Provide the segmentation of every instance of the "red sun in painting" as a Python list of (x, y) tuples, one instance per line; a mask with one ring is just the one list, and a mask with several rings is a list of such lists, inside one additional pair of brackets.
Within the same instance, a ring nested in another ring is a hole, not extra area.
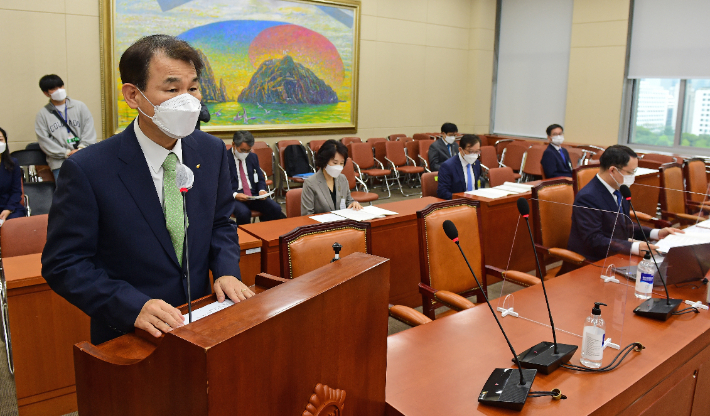
[(341, 86), (344, 76), (344, 66), (341, 58), (335, 46), (324, 36), (316, 32), (300, 26), (289, 24), (272, 27), (264, 30), (252, 41), (249, 47), (249, 57), (252, 65), (257, 68), (265, 61), (271, 59), (279, 59), (286, 55), (291, 56), (296, 61), (312, 71), (334, 89)]

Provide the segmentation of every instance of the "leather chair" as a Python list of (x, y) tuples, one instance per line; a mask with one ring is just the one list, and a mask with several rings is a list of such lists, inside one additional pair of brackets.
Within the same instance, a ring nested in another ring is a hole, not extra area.
[(543, 178), (544, 176), (544, 172), (542, 168), (541, 161), (544, 152), (546, 148), (545, 146), (537, 145), (533, 145), (524, 153), (520, 171), (522, 175), (521, 180), (525, 182)]
[[(26, 181), (33, 182), (39, 182), (39, 176), (37, 171), (38, 167), (43, 167), (48, 165), (45, 154), (40, 149), (32, 150), (25, 149), (23, 150), (12, 151), (11, 156), (17, 159), (19, 165), (23, 170), (23, 174)], [(54, 178), (52, 174), (52, 182)]]
[(348, 220), (303, 226), (279, 237), (281, 268), (282, 278), (293, 279), (324, 266), (330, 263), (334, 256), (333, 244), (337, 242), (341, 245), (340, 259), (355, 252), (371, 253), (371, 230), (369, 222), (360, 222)]
[(433, 321), (425, 315), (412, 308), (406, 306), (400, 305), (394, 305), (390, 304), (388, 310), (389, 308), (389, 315), (393, 318), (410, 326), (413, 327), (425, 324)]
[(389, 166), (394, 173), (395, 179), (403, 196), (411, 196), (404, 193), (400, 179), (400, 174), (404, 174), (410, 177), (414, 175), (421, 181), (419, 175), (425, 172), (424, 168), (416, 164), (415, 160), (407, 156), (404, 149), (404, 142), (398, 141), (389, 141), (385, 143), (386, 152), (385, 159), (389, 164)]
[(426, 197), (430, 196), (437, 197), (438, 183), (438, 172), (426, 172), (421, 175), (422, 197)]
[(382, 163), (385, 164), (386, 150), (386, 143), (388, 142), (382, 141), (378, 141), (370, 143), (367, 144), (371, 144), (373, 151), (374, 156), (376, 160), (377, 161)]
[(433, 140), (426, 139), (428, 140), (416, 140), (419, 144), (418, 155), (420, 161), (420, 165), (424, 167), (427, 172), (432, 172), (429, 168), (429, 164), (428, 151), (430, 147), (434, 142)]
[(422, 166), (420, 162), (418, 157), (419, 153), (419, 147), (420, 141), (406, 140), (397, 140), (404, 143), (405, 151), (407, 157), (413, 160), (415, 166)]
[(390, 169), (385, 169), (382, 163), (374, 158), (371, 146), (366, 143), (352, 143), (352, 159), (355, 168), (361, 180), (366, 181), (373, 178), (381, 178), (384, 182), (388, 195), (387, 199), (391, 197), (391, 194), (387, 177), (392, 173)]
[[(265, 178), (265, 183), (269, 192), (271, 192), (273, 188), (273, 164), (274, 160), (273, 151), (269, 146), (256, 148), (256, 143), (264, 143), (262, 142), (256, 142), (254, 147), (252, 147), (252, 152), (256, 154), (259, 161), (260, 167)], [(273, 194), (272, 197), (273, 200)]]
[(506, 182), (511, 182), (515, 181), (515, 175), (513, 171), (510, 167), (504, 167), (500, 168), (494, 168), (490, 169), (489, 174), (489, 181), (490, 187), (500, 186)]
[(392, 134), (387, 137), (388, 140), (393, 141), (398, 140), (402, 140), (408, 136), (405, 134)]
[(15, 218), (6, 221), (0, 229), (0, 255), (5, 258), (38, 253), (42, 252), (46, 243), (47, 235), (48, 215), (35, 215), (37, 216)]
[(685, 180), (686, 202), (689, 206), (699, 208), (699, 206), (710, 205), (710, 200), (708, 200), (708, 193), (709, 193), (707, 172), (704, 159), (700, 158), (693, 158), (685, 161), (683, 168)]
[(481, 154), (480, 159), (482, 167), (485, 171), (489, 171), (491, 169), (498, 168), (499, 166), (496, 151), (494, 146), (481, 146)]
[(578, 145), (575, 147), (582, 149), (586, 151), (588, 156), (588, 160), (599, 160), (599, 159), (605, 150), (605, 148), (600, 146), (592, 145)]
[[(542, 267), (554, 261), (552, 257), (565, 261), (564, 273), (580, 267), (586, 263), (584, 256), (566, 249), (571, 228), (573, 204), (575, 196), (572, 183), (565, 179), (559, 179), (544, 182), (532, 188), (532, 221), (534, 228), (534, 236), (536, 251)], [(560, 271), (560, 267), (556, 267), (549, 270), (543, 270), (545, 280), (552, 278)]]
[(521, 177), (519, 173), (523, 160), (524, 153), (532, 146), (528, 143), (523, 141), (513, 141), (506, 146), (501, 155), (500, 166), (503, 167), (511, 167), (516, 174), (516, 179)]
[(573, 169), (573, 173), (572, 177), (573, 181), (573, 189), (575, 195), (594, 178), (599, 171), (599, 165), (584, 165)]
[(358, 137), (343, 137), (341, 140), (342, 144), (347, 145), (353, 143), (360, 143), (363, 141)]
[(41, 215), (48, 214), (50, 209), (55, 188), (55, 182), (28, 182), (24, 184), (24, 192), (28, 216)]
[(287, 191), (286, 196), (285, 195), (286, 215), (288, 218), (301, 216), (301, 200), (302, 188), (298, 188)]
[(325, 142), (327, 140), (311, 140), (308, 144), (308, 145), (307, 149), (311, 159), (311, 162), (312, 166), (315, 166), (315, 155), (319, 149)]
[(568, 147), (566, 148), (568, 152), (570, 157), (570, 161), (572, 165), (573, 169), (581, 165), (585, 156), (585, 151), (582, 149), (572, 147)]
[(710, 207), (702, 207), (702, 210), (698, 211), (699, 206), (689, 207), (684, 194), (683, 179), (683, 172), (680, 164), (676, 163), (668, 163), (660, 167), (660, 181), (661, 191), (660, 195), (661, 213), (662, 219), (670, 221), (677, 221), (684, 225), (690, 225), (694, 224), (698, 221), (703, 221), (706, 213), (710, 211)]
[[(476, 294), (479, 300), (486, 291), (487, 281), (486, 274), (491, 273), (500, 275), (512, 282), (525, 286), (537, 284), (540, 280), (524, 273), (506, 272), (491, 266), (485, 266), (482, 242), (480, 218), (478, 210), (479, 202), (467, 199), (457, 199), (432, 204), (417, 213), (419, 238), (421, 282), (418, 287), (423, 299), (423, 310), (425, 315), (431, 319), (446, 316), (454, 312), (470, 308), (475, 305), (465, 298)], [(479, 287), (454, 243), (450, 241), (443, 230), (444, 220), (451, 220), (456, 225), (461, 237), (460, 244), (481, 284)], [(434, 311), (441, 306), (447, 306), (450, 310), (436, 316)]]
[(252, 150), (254, 149), (265, 148), (269, 148), (268, 144), (266, 142), (260, 141), (255, 141), (254, 145), (252, 146)]
[(415, 133), (417, 134), (413, 134), (412, 138), (416, 141), (423, 140), (431, 140), (431, 138), (429, 134), (423, 133)]
[[(277, 150), (279, 157), (279, 167), (283, 174), (282, 183), (280, 187), (279, 191), (284, 194), (290, 189), (290, 182), (293, 182), (297, 184), (301, 184), (306, 180), (303, 178), (290, 176), (288, 172), (285, 169), (285, 165), (284, 152), (286, 148), (291, 145), (298, 145), (303, 146), (302, 142), (298, 140), (281, 140), (276, 143)], [(315, 171), (311, 165), (311, 170)]]
[(506, 149), (508, 145), (516, 141), (518, 141), (514, 139), (497, 139), (493, 145), (495, 147), (497, 155), (498, 160), (501, 160), (502, 155), (504, 150)]
[[(355, 175), (354, 166), (351, 158), (348, 158), (345, 164), (342, 172), (348, 180), (349, 188), (351, 191), (351, 197), (360, 204), (369, 203), (372, 205), (372, 201), (379, 199), (379, 195), (375, 193), (370, 193), (365, 183)], [(358, 184), (363, 187), (364, 191), (356, 191), (357, 186)]]

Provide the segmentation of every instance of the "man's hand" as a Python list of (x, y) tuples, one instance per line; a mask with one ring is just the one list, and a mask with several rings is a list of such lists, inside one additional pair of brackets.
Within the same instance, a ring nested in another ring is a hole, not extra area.
[(67, 157), (68, 157), (79, 151), (79, 149), (74, 149), (67, 153)]
[(262, 195), (264, 195), (268, 193), (264, 190), (262, 190), (260, 191), (259, 192), (260, 197)]
[(644, 242), (640, 242), (639, 247), (639, 254), (642, 258), (644, 256), (644, 252), (650, 250), (653, 256), (660, 254), (657, 251), (659, 247), (653, 244), (648, 245)]
[(358, 210), (358, 211), (362, 209), (362, 207), (357, 201), (353, 201), (348, 208), (351, 209)]
[(225, 295), (235, 303), (237, 303), (251, 297), (255, 294), (245, 285), (235, 277), (226, 275), (219, 278), (214, 282), (214, 289), (218, 302), (223, 302), (225, 299)]
[(245, 202), (249, 200), (247, 195), (246, 195), (243, 193), (237, 193), (235, 196), (235, 200), (242, 202)]
[(4, 221), (4, 219), (5, 221), (10, 214), (12, 212), (9, 210), (3, 210), (0, 214), (0, 219)]
[(676, 234), (682, 234), (686, 233), (682, 230), (670, 227), (667, 227), (660, 230), (659, 235), (658, 234), (659, 239), (663, 239), (669, 235)]
[(174, 329), (184, 325), (184, 318), (178, 309), (159, 299), (151, 299), (144, 304), (134, 324), (135, 327), (145, 330), (155, 337), (160, 337), (161, 333), (167, 333)]

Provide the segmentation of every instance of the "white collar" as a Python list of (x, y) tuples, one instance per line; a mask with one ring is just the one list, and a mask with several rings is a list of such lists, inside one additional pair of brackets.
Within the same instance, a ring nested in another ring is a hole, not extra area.
[(137, 139), (149, 166), (154, 173), (159, 173), (163, 163), (168, 155), (171, 152), (176, 154), (180, 163), (182, 163), (182, 155), (181, 140), (177, 140), (173, 149), (169, 150), (161, 146), (146, 136), (139, 127), (138, 117), (135, 118), (134, 129)]
[(559, 152), (561, 148), (561, 146), (558, 146), (550, 142), (551, 147), (552, 146)]
[(599, 174), (596, 175), (596, 176), (600, 181), (607, 189), (613, 196), (617, 196), (614, 194), (616, 190), (603, 179), (601, 178)]
[(459, 158), (463, 166), (465, 167), (470, 164), (463, 158), (463, 151), (460, 151), (458, 155)]

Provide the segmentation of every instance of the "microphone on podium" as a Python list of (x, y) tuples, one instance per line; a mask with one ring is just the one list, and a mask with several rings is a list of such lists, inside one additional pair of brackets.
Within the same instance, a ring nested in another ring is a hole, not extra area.
[[(664, 321), (668, 319), (678, 308), (683, 300), (670, 298), (665, 280), (656, 261), (655, 256), (651, 255), (656, 268), (665, 290), (666, 299), (652, 298), (648, 299), (632, 311), (638, 315)], [(622, 184), (619, 189), (622, 196), (628, 201), (636, 219), (637, 224), (641, 230), (642, 228), (635, 210), (631, 201), (631, 192), (628, 186)], [(645, 241), (650, 251), (650, 244), (644, 232), (642, 233)]]
[(182, 163), (178, 163), (176, 166), (176, 175), (175, 180), (177, 188), (179, 189), (183, 200), (184, 224), (184, 230), (183, 253), (184, 257), (183, 266), (183, 272), (187, 282), (187, 293), (188, 315), (189, 323), (192, 323), (191, 287), (190, 280), (189, 255), (188, 248), (188, 216), (186, 206), (186, 194), (192, 187), (194, 183), (194, 174), (191, 169)]
[(533, 368), (538, 370), (544, 374), (548, 374), (554, 371), (561, 365), (569, 361), (579, 347), (575, 345), (563, 344), (557, 344), (555, 325), (552, 317), (545, 285), (544, 275), (538, 258), (536, 249), (529, 222), (529, 205), (526, 199), (522, 197), (517, 200), (517, 205), (519, 213), (525, 220), (528, 229), (538, 273), (542, 286), (549, 317), (553, 338), (553, 343), (544, 341), (533, 346), (517, 357), (524, 368)]
[[(521, 410), (525, 403), (533, 383), (537, 370), (533, 369), (527, 369), (523, 370), (517, 355), (493, 309), (488, 299), (487, 295), (483, 291), (483, 296), (501, 331), (513, 355), (513, 359), (518, 365), (519, 378), (514, 376), (514, 369), (506, 368), (496, 368), (486, 382), (479, 396), (478, 401), (482, 404)], [(470, 271), (479, 287), (481, 287), (480, 283), (472, 269), (460, 245), (456, 226), (450, 220), (446, 220), (443, 224), (444, 231), (448, 238), (452, 240), (458, 247)]]

